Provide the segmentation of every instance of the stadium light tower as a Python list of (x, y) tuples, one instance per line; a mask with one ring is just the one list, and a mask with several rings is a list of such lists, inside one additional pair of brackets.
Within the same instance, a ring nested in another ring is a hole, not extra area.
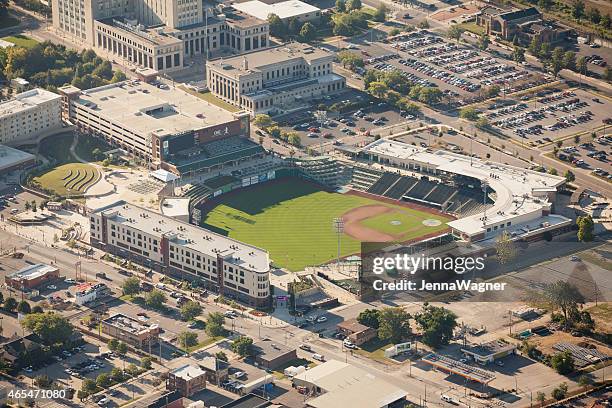
[(343, 233), (344, 229), (344, 221), (342, 217), (338, 217), (333, 219), (333, 228), (337, 235), (337, 265), (339, 269), (340, 260), (341, 238), (341, 234)]
[(488, 188), (488, 181), (489, 180), (485, 179), (481, 182), (481, 184), (483, 191), (483, 200), (484, 212), (482, 222), (483, 220), (483, 225), (485, 225), (487, 220), (486, 211), (487, 192)]

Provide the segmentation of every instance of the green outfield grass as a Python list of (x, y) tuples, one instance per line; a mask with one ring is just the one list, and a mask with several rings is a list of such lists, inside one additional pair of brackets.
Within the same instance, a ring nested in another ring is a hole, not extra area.
[[(364, 226), (401, 237), (404, 241), (443, 230), (450, 219), (411, 209), (357, 196), (326, 192), (314, 185), (295, 178), (287, 178), (237, 191), (217, 199), (216, 205), (203, 216), (202, 226), (231, 237), (268, 250), (272, 261), (277, 265), (296, 271), (310, 265), (316, 265), (335, 259), (337, 252), (337, 236), (333, 228), (333, 219), (340, 216), (353, 209), (367, 205), (383, 205), (397, 210), (361, 222)], [(341, 255), (345, 256), (360, 252), (360, 242), (344, 233), (341, 237)], [(440, 226), (428, 227), (422, 224), (422, 220), (434, 218), (443, 222)], [(400, 220), (401, 226), (393, 225), (395, 220)]]

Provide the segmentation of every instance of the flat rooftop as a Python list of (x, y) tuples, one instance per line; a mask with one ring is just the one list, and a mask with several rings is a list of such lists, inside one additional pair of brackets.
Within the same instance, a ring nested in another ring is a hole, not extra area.
[(269, 254), (264, 250), (241, 242), (194, 225), (176, 220), (137, 206), (120, 201), (95, 210), (94, 213), (100, 213), (118, 223), (154, 236), (166, 235), (173, 244), (188, 248), (214, 258), (218, 256), (224, 257), (225, 262), (256, 272), (269, 272)]
[(157, 30), (153, 28), (148, 28), (138, 24), (136, 20), (131, 20), (120, 17), (115, 17), (99, 20), (96, 21), (99, 23), (104, 24), (117, 29), (128, 32), (137, 36), (152, 45), (157, 46), (167, 46), (180, 44), (181, 40), (166, 34), (163, 30)]
[(362, 152), (394, 158), (406, 162), (419, 163), (443, 172), (467, 176), (487, 183), (489, 187), (495, 191), (496, 197), (493, 207), (486, 211), (486, 222), (482, 221), (483, 213), (479, 213), (447, 223), (450, 227), (471, 235), (486, 231), (486, 225), (492, 225), (524, 215), (535, 213), (545, 208), (550, 208), (550, 204), (545, 196), (547, 192), (553, 192), (566, 181), (563, 177), (547, 174), (503, 164), (487, 161), (442, 150), (433, 151), (420, 147), (394, 140), (381, 139), (363, 147)]
[(150, 84), (135, 80), (130, 80), (91, 89), (82, 92), (76, 103), (94, 111), (98, 114), (122, 126), (141, 134), (147, 134), (151, 132), (161, 133), (165, 132), (174, 133), (205, 128), (232, 121), (234, 117), (231, 113), (221, 108), (177, 88), (160, 89)]
[(307, 405), (317, 408), (334, 408), (342, 406), (357, 408), (370, 408), (385, 407), (393, 402), (406, 397), (408, 393), (404, 390), (377, 377), (362, 369), (352, 365), (335, 360), (331, 360), (299, 374), (293, 378), (304, 382), (313, 384), (327, 392), (321, 396), (307, 401)]
[(14, 280), (23, 280), (27, 281), (36, 279), (45, 275), (49, 273), (53, 273), (59, 271), (56, 267), (44, 264), (33, 264), (35, 265), (30, 265), (22, 269), (8, 275), (7, 274), (7, 278)]
[(120, 313), (111, 316), (101, 321), (102, 322), (133, 334), (137, 334), (141, 333), (157, 328), (157, 324), (149, 325), (144, 324), (138, 320), (126, 315)]
[(440, 368), (450, 373), (459, 375), (465, 378), (476, 381), (480, 383), (487, 384), (495, 379), (496, 377), (493, 373), (461, 362), (435, 353), (430, 353), (422, 358), (423, 361), (435, 367)]
[(0, 145), (0, 171), (16, 166), (20, 164), (35, 160), (35, 156), (29, 153), (9, 147), (4, 145)]
[(234, 9), (229, 12), (225, 12), (226, 21), (238, 27), (243, 28), (247, 28), (255, 26), (268, 24), (267, 21), (267, 16), (264, 20), (255, 16), (241, 11), (237, 9)]
[(276, 14), (281, 19), (287, 19), (294, 17), (301, 16), (305, 14), (320, 12), (320, 9), (316, 7), (298, 0), (291, 0), (283, 1), (271, 4), (258, 0), (252, 0), (232, 5), (236, 9), (263, 20), (267, 20), (269, 14)]
[(517, 345), (500, 340), (494, 340), (485, 343), (473, 345), (466, 347), (462, 347), (461, 351), (477, 355), (483, 357), (487, 357), (503, 352), (509, 351), (515, 349)]
[(163, 199), (161, 209), (163, 215), (170, 217), (185, 216), (189, 216), (189, 204), (190, 198), (186, 197), (168, 197)]
[[(225, 75), (236, 77), (259, 70), (265, 67), (287, 62), (294, 59), (301, 58), (307, 61), (313, 61), (322, 58), (334, 56), (329, 52), (307, 44), (297, 43), (290, 43), (276, 47), (228, 58), (221, 58), (213, 60), (207, 62), (207, 66), (211, 67)], [(246, 60), (249, 69), (243, 68)]]
[(262, 341), (254, 344), (254, 348), (256, 355), (260, 358), (270, 361), (282, 356), (295, 350), (295, 348), (291, 348), (281, 344), (275, 343), (271, 341)]
[(169, 372), (173, 375), (186, 381), (199, 377), (207, 373), (196, 365), (186, 364)]
[(16, 95), (10, 100), (0, 103), (0, 117), (16, 114), (33, 108), (40, 104), (55, 100), (59, 100), (61, 96), (52, 92), (40, 88), (36, 88)]

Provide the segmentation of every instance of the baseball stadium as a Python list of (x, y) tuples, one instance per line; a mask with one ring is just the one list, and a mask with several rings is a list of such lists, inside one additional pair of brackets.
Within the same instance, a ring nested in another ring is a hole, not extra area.
[(359, 253), (361, 242), (389, 242), (402, 243), (462, 241), (482, 245), (492, 241), (502, 231), (506, 231), (515, 239), (540, 239), (547, 234), (558, 233), (569, 227), (569, 219), (552, 213), (557, 190), (564, 182), (564, 178), (476, 159), (444, 151), (433, 151), (384, 138), (361, 148), (338, 148), (334, 155), (308, 158), (262, 158), (228, 174), (215, 176), (201, 182), (183, 186), (183, 195), (191, 198), (190, 210), (191, 222), (226, 236), (267, 250), (274, 266), (294, 271), (327, 263)]

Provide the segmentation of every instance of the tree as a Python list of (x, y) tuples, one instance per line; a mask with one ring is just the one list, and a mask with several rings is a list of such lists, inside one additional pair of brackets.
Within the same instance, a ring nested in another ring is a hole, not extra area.
[(4, 302), (3, 306), (4, 310), (11, 312), (13, 312), (16, 308), (18, 304), (15, 298), (13, 297), (8, 297)]
[(589, 214), (584, 216), (581, 216), (577, 218), (578, 231), (577, 235), (579, 242), (589, 242), (593, 240), (594, 223), (592, 218)]
[(110, 61), (105, 60), (93, 70), (92, 74), (98, 77), (106, 80), (110, 80), (113, 76), (113, 72), (112, 67)]
[(447, 33), (448, 37), (458, 42), (460, 40), (463, 33), (465, 31), (461, 26), (457, 25), (451, 25)]
[(382, 82), (373, 82), (369, 84), (368, 91), (371, 95), (379, 99), (383, 99), (385, 95), (388, 90), (388, 88), (386, 84)]
[(545, 42), (541, 44), (540, 48), (539, 55), (538, 55), (541, 60), (546, 60), (549, 58), (551, 51), (550, 47), (551, 49), (550, 43), (546, 42)]
[(568, 169), (564, 174), (564, 176), (567, 182), (571, 182), (575, 181), (575, 176), (573, 172), (570, 172), (572, 171)]
[(253, 355), (253, 339), (249, 337), (245, 336), (241, 336), (234, 340), (231, 346), (232, 350), (233, 351), (238, 354), (242, 357), (247, 357), (245, 356)]
[(140, 370), (134, 363), (130, 363), (126, 369), (126, 371), (130, 376), (135, 377), (140, 371)]
[(513, 60), (517, 63), (521, 63), (525, 61), (525, 53), (524, 49), (518, 46), (514, 46), (513, 53)]
[(96, 392), (97, 388), (95, 381), (91, 379), (87, 378), (85, 378), (82, 383), (82, 385), (81, 390), (87, 395), (91, 394), (95, 392)]
[(126, 279), (125, 279), (121, 286), (123, 294), (126, 295), (135, 295), (139, 293), (140, 291), (140, 279), (136, 277), (130, 277)]
[(146, 305), (154, 309), (164, 309), (166, 300), (166, 295), (162, 292), (156, 289), (152, 290), (154, 291), (149, 292), (145, 300)]
[(223, 361), (228, 362), (228, 359), (227, 354), (222, 351), (218, 351), (220, 352), (215, 353), (215, 357), (219, 360)]
[(412, 316), (400, 307), (388, 307), (382, 309), (380, 315), (378, 333), (379, 338), (390, 341), (391, 343), (396, 344), (401, 342), (411, 334), (410, 324), (409, 320)]
[(9, 0), (0, 0), (0, 17), (3, 16), (5, 16), (7, 13), (8, 8), (9, 4)]
[(216, 312), (212, 312), (207, 316), (206, 326), (205, 330), (208, 336), (212, 337), (216, 337), (224, 335), (225, 331), (223, 325), (225, 321), (223, 314)]
[(123, 370), (117, 367), (113, 367), (110, 373), (112, 380), (118, 383), (120, 383), (124, 381), (124, 375)]
[(254, 119), (253, 124), (258, 127), (264, 129), (271, 127), (274, 123), (270, 116), (266, 114), (257, 114)]
[(302, 25), (302, 26), (299, 33), (300, 40), (303, 42), (309, 42), (315, 39), (316, 37), (316, 29), (312, 23), (308, 22), (307, 22)]
[(338, 53), (337, 56), (344, 68), (348, 68), (354, 70), (359, 67), (364, 67), (364, 62), (362, 58), (356, 54), (352, 52), (347, 50), (343, 50)]
[(475, 121), (478, 119), (479, 115), (478, 111), (475, 108), (471, 107), (465, 107), (467, 108), (462, 108), (459, 113), (459, 116), (464, 119), (471, 121)]
[(142, 359), (140, 364), (143, 369), (147, 370), (151, 369), (152, 365), (152, 358), (147, 356), (147, 357), (142, 358)]
[(376, 309), (366, 309), (359, 314), (357, 318), (358, 322), (366, 326), (376, 329), (378, 329), (380, 324), (380, 318), (381, 312)]
[(185, 349), (185, 350), (198, 344), (198, 337), (197, 333), (190, 331), (184, 331), (179, 334), (178, 339), (178, 344)]
[(550, 169), (549, 167), (548, 173), (552, 175), (558, 175), (558, 172), (556, 168), (551, 167)]
[(577, 20), (579, 20), (584, 16), (585, 6), (584, 2), (581, 0), (575, 0), (571, 7), (571, 11), (572, 17), (576, 19)]
[(611, 26), (611, 21), (612, 21), (609, 14), (605, 14), (607, 15), (602, 16), (599, 24), (602, 28), (607, 29), (609, 29)]
[(197, 302), (193, 301), (189, 301), (182, 305), (180, 310), (181, 316), (184, 320), (189, 321), (194, 319), (202, 313), (202, 306)]
[(585, 56), (582, 56), (578, 58), (576, 66), (577, 72), (582, 74), (587, 76), (588, 70), (586, 58)]
[(36, 386), (42, 389), (46, 389), (50, 388), (53, 383), (53, 381), (46, 375), (39, 375), (35, 377), (34, 382)]
[(490, 40), (488, 35), (484, 30), (479, 37), (478, 45), (481, 50), (486, 50), (488, 47), (490, 43)]
[(120, 341), (117, 345), (115, 352), (118, 355), (122, 358), (126, 356), (128, 351), (128, 347), (126, 343), (122, 341)]
[(31, 313), (43, 313), (44, 311), (42, 307), (38, 305), (35, 305), (32, 309)]
[(378, 22), (382, 22), (386, 21), (387, 9), (387, 8), (383, 3), (379, 3), (374, 14), (373, 15), (373, 19)]
[(31, 209), (31, 205), (30, 202), (26, 201), (25, 204), (25, 206), (24, 207), (26, 211), (29, 211)]
[(457, 317), (454, 313), (442, 307), (433, 306), (425, 303), (421, 311), (413, 317), (423, 332), (422, 339), (423, 343), (433, 348), (438, 348), (448, 344), (452, 338), (454, 329), (457, 325), (456, 321)]
[(553, 4), (553, 0), (539, 0), (538, 2), (538, 6), (543, 9), (545, 10), (549, 10)]
[(274, 14), (270, 14), (267, 19), (270, 27), (270, 34), (275, 37), (284, 38), (287, 36), (287, 29), (285, 25), (278, 15)]
[(487, 118), (483, 116), (476, 121), (476, 127), (480, 128), (478, 129), (483, 129), (488, 127), (489, 126), (489, 122)]
[(578, 309), (578, 305), (584, 303), (584, 298), (575, 286), (567, 282), (561, 280), (554, 283), (546, 285), (544, 289), (544, 296), (553, 309), (560, 308), (563, 315), (564, 321), (564, 325), (566, 328), (570, 327), (570, 321), (569, 317), (571, 312)]
[(27, 301), (23, 300), (19, 302), (19, 303), (17, 306), (17, 312), (21, 313), (22, 314), (29, 314), (31, 311), (31, 307), (29, 303)]
[(606, 81), (612, 81), (612, 68), (609, 67), (611, 66), (607, 66), (605, 69), (603, 77)]
[(564, 55), (564, 49), (561, 47), (557, 47), (553, 50), (551, 60), (551, 69), (553, 73), (554, 76), (556, 77), (560, 71), (563, 67)]
[(101, 388), (106, 388), (110, 386), (111, 384), (111, 378), (109, 374), (107, 373), (102, 373), (97, 376), (96, 381), (96, 385)]
[(533, 36), (533, 37), (528, 47), (528, 51), (529, 51), (531, 55), (538, 57), (540, 55), (541, 43), (539, 37), (540, 36)]
[(551, 396), (557, 401), (561, 400), (565, 398), (567, 394), (568, 388), (567, 384), (565, 382), (561, 384), (551, 392)]
[(536, 395), (536, 400), (539, 402), (540, 406), (543, 406), (545, 401), (546, 401), (546, 395), (544, 392), (538, 391)]
[(578, 383), (582, 388), (586, 390), (586, 389), (591, 383), (592, 382), (589, 376), (585, 374), (582, 374), (578, 379)]
[(114, 339), (109, 340), (109, 341), (107, 344), (107, 346), (111, 352), (115, 352), (117, 349), (119, 342), (118, 340), (113, 338)]
[(563, 56), (563, 60), (562, 64), (565, 69), (574, 70), (576, 70), (576, 55), (575, 53), (571, 51), (566, 51)]
[(344, 0), (336, 0), (335, 6), (336, 10), (338, 13), (342, 13), (346, 12), (346, 5)]
[(485, 97), (488, 98), (492, 98), (498, 96), (501, 90), (499, 85), (492, 85), (484, 89)]
[(516, 250), (515, 245), (511, 238), (510, 234), (505, 231), (499, 235), (496, 241), (496, 246), (495, 244), (497, 261), (501, 264), (505, 264), (511, 261), (516, 255)]
[(423, 87), (420, 91), (418, 99), (419, 101), (428, 105), (434, 105), (438, 103), (441, 99), (442, 95), (442, 91), (436, 87)]
[(288, 19), (287, 27), (287, 31), (288, 35), (293, 36), (295, 36), (299, 34), (300, 27), (300, 23), (298, 19), (296, 17), (292, 17)]
[(348, 0), (346, 3), (346, 7), (347, 11), (359, 10), (363, 7), (362, 6), (361, 0)]
[(111, 83), (115, 83), (125, 81), (127, 78), (124, 72), (119, 70), (115, 70), (113, 75), (111, 79)]
[(566, 351), (555, 354), (551, 358), (551, 364), (552, 368), (560, 374), (564, 375), (568, 374), (574, 370), (574, 360), (570, 351)]

